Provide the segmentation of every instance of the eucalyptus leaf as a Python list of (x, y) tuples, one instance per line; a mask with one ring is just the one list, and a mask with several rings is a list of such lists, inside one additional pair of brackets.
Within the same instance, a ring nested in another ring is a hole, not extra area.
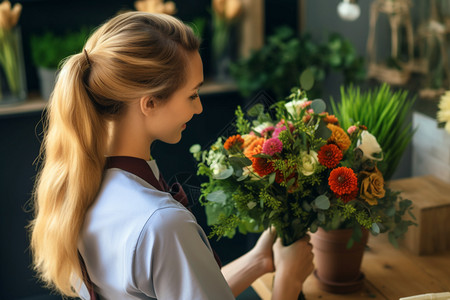
[(207, 200), (213, 202), (223, 204), (226, 202), (227, 197), (224, 191), (220, 190), (216, 191), (215, 191), (207, 195), (206, 198)]
[(319, 114), (325, 111), (326, 107), (326, 103), (321, 99), (317, 99), (312, 101), (311, 105), (310, 105), (314, 112), (314, 113)]
[(316, 136), (325, 140), (329, 140), (328, 139), (331, 135), (332, 134), (331, 130), (327, 127), (326, 123), (322, 120), (320, 120), (319, 125), (316, 131)]
[(323, 210), (327, 210), (330, 206), (330, 202), (328, 197), (325, 195), (320, 195), (313, 201), (313, 205), (318, 208)]
[(234, 169), (230, 166), (229, 168), (223, 171), (218, 174), (213, 176), (214, 180), (215, 179), (221, 180), (229, 178), (233, 173)]
[(242, 168), (248, 166), (250, 166), (252, 163), (252, 161), (246, 157), (237, 157), (233, 156), (229, 158), (230, 163), (233, 165), (234, 165), (238, 166)]
[(374, 235), (378, 235), (380, 233), (380, 229), (377, 223), (373, 223), (372, 226), (372, 232)]

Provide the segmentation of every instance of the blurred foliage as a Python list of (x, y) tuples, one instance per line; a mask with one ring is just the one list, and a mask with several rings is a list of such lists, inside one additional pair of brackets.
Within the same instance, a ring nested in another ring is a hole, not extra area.
[(365, 78), (364, 59), (357, 55), (356, 51), (352, 44), (337, 33), (330, 34), (327, 41), (322, 44), (315, 43), (310, 34), (304, 34), (298, 37), (290, 27), (279, 27), (274, 34), (268, 37), (266, 43), (261, 49), (252, 52), (249, 56), (238, 61), (230, 66), (231, 73), (235, 80), (242, 95), (247, 98), (260, 90), (267, 90), (279, 99), (288, 94), (292, 86), (298, 86), (300, 77), (303, 71), (309, 69), (314, 76), (314, 85), (308, 94), (312, 98), (321, 96), (323, 82), (327, 74), (332, 71), (342, 72), (344, 79), (344, 84), (355, 83)]
[(50, 31), (48, 31), (40, 35), (35, 35), (31, 36), (31, 51), (33, 62), (36, 66), (51, 69), (57, 69), (62, 59), (74, 54), (81, 52), (91, 32), (91, 28), (84, 27), (78, 30), (68, 31), (64, 34), (58, 35)]

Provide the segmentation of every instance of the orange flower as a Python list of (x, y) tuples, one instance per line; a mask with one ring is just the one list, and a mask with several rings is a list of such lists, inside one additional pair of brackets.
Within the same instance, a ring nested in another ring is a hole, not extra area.
[(244, 142), (245, 142), (243, 138), (238, 134), (239, 135), (234, 135), (229, 137), (224, 144), (224, 148), (227, 150), (233, 149), (234, 148), (238, 148), (243, 149)]
[(323, 120), (327, 123), (338, 124), (338, 119), (333, 115), (329, 115), (327, 114), (324, 118)]
[(245, 149), (246, 148), (254, 141), (258, 138), (256, 135), (246, 134), (241, 137), (245, 140), (244, 141), (243, 148)]
[(336, 167), (342, 159), (343, 157), (342, 151), (339, 148), (339, 147), (334, 144), (328, 144), (323, 146), (322, 146), (318, 153), (318, 157), (319, 163), (326, 167), (331, 169), (332, 168)]
[(355, 174), (352, 169), (345, 167), (340, 167), (331, 171), (328, 181), (329, 185), (331, 189), (336, 195), (341, 196), (347, 194), (349, 194), (354, 191), (357, 187), (357, 178)]
[(333, 132), (328, 140), (328, 143), (332, 143), (335, 144), (344, 152), (349, 148), (351, 144), (351, 140), (350, 139), (344, 130), (340, 127), (336, 125), (334, 125), (330, 123), (326, 126)]
[[(244, 150), (244, 155), (248, 158), (253, 161), (253, 155), (260, 153), (261, 153), (262, 149), (262, 145), (264, 144), (265, 139), (263, 138), (257, 138), (252, 142), (251, 142), (249, 146)], [(261, 151), (257, 153), (253, 153), (256, 147), (257, 147), (259, 146), (261, 147)]]

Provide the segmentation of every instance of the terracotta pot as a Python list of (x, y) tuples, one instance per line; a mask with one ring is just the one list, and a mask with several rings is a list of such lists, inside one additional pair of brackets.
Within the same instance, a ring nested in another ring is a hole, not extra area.
[(319, 287), (323, 290), (328, 292), (341, 294), (354, 292), (360, 289), (363, 285), (364, 275), (360, 270), (363, 254), (368, 238), (368, 231), (364, 229), (362, 231), (363, 235), (360, 242), (355, 242), (353, 246), (348, 250), (346, 246), (352, 234), (353, 229), (346, 229), (327, 231), (320, 228), (317, 232), (311, 235), (311, 242), (313, 246), (314, 260), (316, 268), (314, 273), (319, 282)]

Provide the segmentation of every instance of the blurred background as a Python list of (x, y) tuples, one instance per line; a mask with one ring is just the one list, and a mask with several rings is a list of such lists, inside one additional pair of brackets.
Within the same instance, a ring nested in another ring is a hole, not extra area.
[[(30, 267), (30, 255), (25, 227), (31, 218), (29, 202), (38, 165), (37, 160), (42, 134), (41, 118), (61, 59), (82, 50), (84, 42), (91, 31), (109, 18), (120, 12), (132, 10), (155, 11), (172, 14), (192, 26), (203, 40), (201, 48), (206, 82), (200, 93), (204, 108), (203, 114), (194, 118), (188, 125), (181, 142), (175, 145), (154, 143), (152, 153), (166, 179), (186, 181), (191, 187), (199, 186), (202, 178), (195, 178), (196, 162), (188, 150), (195, 143), (207, 148), (232, 121), (236, 105), (246, 106), (255, 102), (280, 100), (287, 96), (291, 88), (300, 84), (299, 77), (306, 71), (314, 83), (308, 94), (312, 98), (322, 98), (328, 103), (331, 98), (339, 101), (342, 96), (341, 87), (352, 85), (364, 91), (372, 90), (384, 83), (389, 84), (393, 91), (406, 91), (412, 108), (401, 127), (412, 123), (416, 129), (419, 122), (432, 123), (427, 131), (417, 130), (414, 137), (399, 157), (390, 178), (399, 178), (438, 172), (445, 180), (450, 181), (450, 171), (448, 165), (436, 163), (434, 150), (423, 148), (424, 136), (433, 136), (437, 126), (436, 114), (440, 97), (449, 88), (448, 41), (450, 13), (450, 1), (446, 0), (249, 0), (197, 0), (165, 2), (160, 1), (92, 0), (65, 1), (49, 0), (10, 1), (11, 7), (20, 2), (22, 8), (17, 23), (9, 29), (18, 42), (16, 80), (12, 78), (4, 64), (0, 70), (0, 200), (2, 204), (0, 210), (0, 299), (54, 299), (40, 285)], [(212, 244), (225, 264), (250, 249), (258, 235), (237, 236), (233, 239), (211, 240)], [(205, 219), (204, 209), (196, 199), (198, 191), (192, 188), (190, 192), (192, 208), (205, 231), (209, 232)], [(238, 299), (260, 299), (250, 288)], [(0, 36), (0, 46), (6, 49), (7, 41)], [(415, 145), (422, 150), (414, 152)], [(423, 140), (418, 145), (414, 139)], [(446, 136), (439, 143), (446, 143)]]

